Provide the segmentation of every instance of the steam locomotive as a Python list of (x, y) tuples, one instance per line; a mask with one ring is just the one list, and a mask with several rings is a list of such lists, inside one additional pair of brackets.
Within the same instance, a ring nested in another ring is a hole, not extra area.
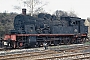
[(57, 18), (55, 15), (46, 14), (40, 13), (40, 15), (39, 13), (37, 17), (26, 15), (26, 9), (22, 9), (22, 14), (17, 15), (14, 20), (14, 29), (10, 31), (10, 34), (6, 34), (4, 39), (3, 42), (3, 46), (7, 48), (23, 48), (34, 47), (38, 47), (43, 46), (43, 43), (47, 43), (47, 45), (53, 45), (68, 44), (81, 43), (86, 41), (88, 30), (88, 26), (85, 26), (84, 24), (85, 20), (77, 17), (68, 17), (70, 16), (66, 17), (62, 16)]

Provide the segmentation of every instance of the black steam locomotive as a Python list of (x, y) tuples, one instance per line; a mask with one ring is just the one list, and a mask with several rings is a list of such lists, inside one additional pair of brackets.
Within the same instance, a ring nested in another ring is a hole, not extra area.
[(55, 15), (45, 14), (42, 13), (38, 14), (38, 16), (37, 17), (26, 15), (26, 9), (22, 9), (22, 13), (24, 14), (20, 14), (15, 17), (14, 22), (14, 28), (15, 29), (11, 30), (10, 34), (6, 34), (4, 39), (3, 42), (3, 46), (11, 48), (23, 48), (32, 47), (36, 47), (43, 46), (43, 43), (47, 43), (47, 45), (52, 45), (67, 44), (81, 43), (85, 41), (86, 41), (88, 31), (88, 27), (84, 25), (85, 20), (77, 17), (64, 17), (62, 16), (57, 18)]

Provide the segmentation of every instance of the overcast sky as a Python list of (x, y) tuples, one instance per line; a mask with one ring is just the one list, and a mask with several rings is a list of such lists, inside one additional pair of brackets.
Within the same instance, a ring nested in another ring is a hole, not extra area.
[[(85, 18), (90, 17), (90, 0), (43, 0), (41, 1), (48, 2), (48, 3), (45, 7), (44, 5), (44, 9), (46, 12), (53, 13), (57, 10), (61, 10), (69, 12), (71, 11), (75, 11), (75, 12), (79, 17), (87, 19)], [(17, 5), (22, 6), (23, 9), (24, 5), (18, 2), (21, 0), (0, 0), (0, 12), (6, 12), (4, 11), (11, 12), (17, 12), (17, 13), (21, 11), (15, 10), (14, 11), (14, 6)]]

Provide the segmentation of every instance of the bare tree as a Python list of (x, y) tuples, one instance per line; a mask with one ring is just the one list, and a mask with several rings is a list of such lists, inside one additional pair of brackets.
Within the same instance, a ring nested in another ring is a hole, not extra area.
[[(21, 4), (22, 2), (24, 6), (27, 7), (28, 10), (30, 14), (31, 15), (42, 12), (44, 12), (43, 7), (44, 5), (45, 7), (46, 3), (41, 4), (43, 3), (39, 0), (21, 0)], [(14, 6), (16, 10), (17, 9), (21, 9), (21, 7), (19, 6)]]
[(56, 16), (58, 17), (63, 16), (67, 16), (67, 12), (59, 10), (58, 9), (55, 13)]
[(75, 17), (77, 17), (77, 14), (76, 16), (75, 11), (70, 11), (68, 14), (68, 16)]
[(62, 16), (67, 17), (65, 16), (76, 17), (78, 16), (72, 11), (69, 12), (69, 13), (65, 11), (59, 10), (57, 10), (54, 14), (58, 17)]

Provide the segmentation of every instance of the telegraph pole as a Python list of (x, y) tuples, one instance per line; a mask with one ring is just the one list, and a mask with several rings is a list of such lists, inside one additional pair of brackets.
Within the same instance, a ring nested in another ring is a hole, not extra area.
[(35, 1), (32, 0), (32, 4), (31, 11), (32, 9), (31, 13), (31, 16), (33, 16), (33, 2)]

